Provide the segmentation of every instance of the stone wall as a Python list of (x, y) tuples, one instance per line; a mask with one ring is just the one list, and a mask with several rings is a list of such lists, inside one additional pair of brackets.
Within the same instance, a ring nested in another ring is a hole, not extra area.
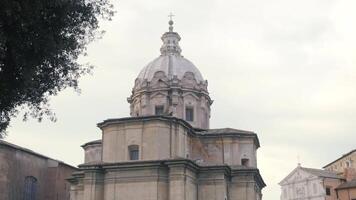
[(341, 174), (345, 173), (345, 169), (350, 168), (356, 169), (356, 150), (354, 150), (346, 154), (337, 160), (331, 163), (324, 167), (327, 170), (331, 171), (335, 171)]
[[(115, 200), (138, 199), (161, 200), (259, 200), (263, 197), (261, 191), (265, 184), (262, 179), (257, 168), (256, 151), (259, 146), (257, 135), (251, 132), (229, 129), (216, 129), (209, 131), (196, 130), (190, 124), (179, 118), (163, 116), (148, 116), (144, 117), (138, 117), (115, 119), (110, 119), (98, 124), (102, 131), (102, 162), (93, 163), (87, 162), (80, 166), (81, 172), (73, 174), (71, 180), (71, 200)], [(139, 151), (137, 159), (132, 160), (130, 156), (130, 149), (133, 145)], [(85, 156), (89, 155), (92, 142), (83, 145), (85, 152)], [(247, 163), (243, 164), (241, 159), (248, 159)]]
[[(207, 165), (226, 164), (231, 166), (242, 165), (249, 167), (257, 167), (257, 159), (256, 153), (259, 144), (256, 143), (257, 136), (247, 133), (243, 135), (235, 134), (230, 134), (226, 136), (222, 133), (217, 135), (197, 133), (184, 121), (176, 118), (159, 116), (151, 116), (151, 117), (119, 119), (115, 122), (104, 122), (100, 126), (102, 130), (102, 148), (103, 162), (122, 162), (129, 161), (129, 147), (132, 145), (137, 145), (139, 149), (139, 160), (153, 160), (181, 158), (187, 158), (196, 161), (202, 165)], [(244, 164), (242, 160), (246, 160)]]
[(148, 121), (130, 121), (123, 123), (115, 124), (104, 127), (102, 136), (103, 140), (103, 162), (121, 162), (130, 160), (129, 155), (129, 147), (136, 144), (139, 148), (139, 160), (154, 160), (174, 158), (185, 158), (189, 153), (189, 148), (188, 144), (189, 136), (188, 129), (180, 124), (172, 123), (168, 121), (154, 120)]
[[(325, 178), (323, 181), (323, 185), (325, 189), (324, 190), (323, 192), (325, 196), (325, 200), (336, 200), (337, 198), (336, 190), (335, 190), (342, 182), (343, 184), (343, 181), (339, 179)], [(330, 190), (331, 194), (330, 195), (326, 195), (325, 190), (327, 187), (331, 189)]]
[(352, 200), (356, 199), (356, 187), (352, 188), (347, 188), (338, 190), (338, 200)]
[(201, 164), (209, 165), (216, 164), (226, 164), (231, 166), (242, 165), (242, 159), (248, 159), (247, 163), (245, 165), (249, 167), (257, 167), (256, 151), (257, 147), (253, 139), (245, 139), (229, 137), (225, 138), (219, 137), (212, 137), (208, 138), (200, 137), (193, 140), (192, 149), (192, 160), (199, 160)]
[(85, 144), (83, 145), (82, 146), (84, 150), (84, 163), (97, 163), (102, 161), (102, 141), (100, 140), (96, 140), (98, 141), (93, 141)]
[(31, 151), (11, 144), (0, 140), (0, 199), (15, 199), (24, 199), (24, 190), (26, 177), (33, 177), (36, 181), (36, 200), (43, 200), (54, 199), (63, 200), (69, 200), (69, 193), (70, 185), (65, 179), (70, 177), (72, 173), (76, 170), (75, 168), (35, 153)]
[[(121, 163), (104, 164), (100, 165), (82, 165), (81, 168), (84, 172), (84, 176), (77, 179), (78, 182), (83, 181), (84, 188), (79, 185), (72, 187), (72, 200), (125, 200), (129, 199), (166, 200), (246, 200), (261, 200), (261, 190), (264, 184), (257, 170), (252, 168), (238, 169), (233, 169), (223, 165), (211, 167), (197, 165), (188, 159), (175, 160), (141, 161)], [(78, 195), (81, 189), (84, 195)]]

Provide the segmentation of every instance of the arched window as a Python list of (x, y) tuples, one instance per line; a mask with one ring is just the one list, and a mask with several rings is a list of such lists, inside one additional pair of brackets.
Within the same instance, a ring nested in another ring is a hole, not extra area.
[(129, 159), (132, 160), (138, 160), (139, 158), (139, 146), (137, 145), (131, 145), (128, 147), (129, 153)]
[(35, 177), (31, 176), (27, 176), (25, 179), (24, 186), (24, 200), (36, 200), (37, 184), (37, 179)]

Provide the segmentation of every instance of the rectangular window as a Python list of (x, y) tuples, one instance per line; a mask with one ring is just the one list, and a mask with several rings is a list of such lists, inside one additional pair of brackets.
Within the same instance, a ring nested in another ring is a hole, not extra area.
[(131, 150), (130, 153), (130, 160), (138, 160), (139, 151), (137, 150)]
[(163, 115), (164, 111), (164, 106), (156, 106), (155, 109), (155, 115)]
[(326, 195), (329, 196), (331, 195), (331, 190), (328, 186), (326, 189)]
[(249, 166), (249, 159), (243, 158), (245, 159), (241, 159), (241, 165), (245, 166)]
[(190, 122), (194, 121), (194, 112), (193, 108), (189, 107), (188, 108), (187, 107), (185, 111), (186, 117), (186, 121), (192, 121)]
[(139, 146), (137, 145), (132, 145), (128, 147), (129, 151), (129, 156), (130, 160), (138, 160), (139, 158)]

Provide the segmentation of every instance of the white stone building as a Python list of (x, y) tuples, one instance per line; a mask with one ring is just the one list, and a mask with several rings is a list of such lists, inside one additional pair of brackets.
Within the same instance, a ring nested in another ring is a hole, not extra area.
[(337, 200), (335, 189), (343, 182), (343, 178), (334, 172), (324, 170), (309, 168), (305, 168), (298, 165), (292, 172), (279, 183), (281, 187), (281, 200)]
[(256, 133), (229, 128), (219, 129), (209, 129), (210, 107), (213, 102), (210, 98), (207, 87), (207, 82), (196, 67), (188, 60), (181, 55), (181, 49), (179, 45), (180, 37), (173, 29), (173, 22), (169, 21), (169, 31), (163, 34), (162, 39), (161, 55), (148, 64), (138, 75), (131, 95), (128, 99), (131, 117), (105, 120), (97, 125), (102, 130), (102, 139), (84, 144), (85, 158), (85, 163), (79, 166), (80, 171), (74, 173), (71, 179), (71, 200), (260, 200), (262, 196), (262, 188), (266, 186), (257, 167), (257, 150), (260, 144)]

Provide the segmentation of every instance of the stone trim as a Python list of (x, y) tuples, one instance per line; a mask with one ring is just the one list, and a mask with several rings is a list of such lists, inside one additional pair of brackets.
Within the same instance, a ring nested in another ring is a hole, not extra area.
[(102, 140), (96, 140), (94, 141), (88, 142), (80, 146), (84, 148), (87, 146), (92, 145), (101, 145), (102, 144)]
[[(147, 121), (156, 120), (178, 123), (180, 125), (181, 125), (187, 129), (189, 134), (193, 136), (193, 137), (208, 138), (226, 137), (249, 138), (253, 138), (255, 143), (258, 149), (260, 147), (260, 143), (257, 134), (253, 132), (245, 131), (239, 131), (241, 132), (235, 131), (224, 132), (214, 133), (215, 132), (207, 133), (209, 129), (208, 130), (199, 131), (202, 129), (196, 129), (192, 127), (189, 123), (182, 119), (170, 116), (160, 115), (152, 115), (150, 116), (127, 117), (125, 118), (116, 118), (104, 120), (104, 121), (97, 124), (97, 126), (101, 129), (102, 129), (107, 126), (114, 124), (122, 124), (130, 122), (136, 122), (143, 123)], [(216, 129), (210, 129), (211, 130), (218, 130)]]
[(233, 169), (231, 173), (231, 176), (247, 176), (251, 175), (255, 178), (254, 179), (258, 185), (261, 189), (265, 187), (266, 185), (266, 184), (263, 179), (260, 173), (259, 169), (255, 168), (247, 168), (245, 169)]
[[(233, 168), (227, 165), (203, 166), (197, 164), (191, 160), (187, 159), (175, 159), (173, 160), (162, 160), (140, 161), (125, 162), (115, 163), (87, 164), (78, 165), (83, 172), (96, 171), (96, 172), (102, 170), (102, 172), (108, 171), (127, 170), (139, 170), (153, 168), (155, 169), (160, 168), (170, 168), (179, 167), (186, 168), (197, 174), (201, 174), (208, 173), (210, 174), (215, 173), (223, 173), (227, 177), (228, 177), (253, 176), (255, 181), (262, 190), (266, 185), (261, 175), (259, 170), (256, 168), (250, 168), (246, 167), (242, 168)], [(80, 178), (82, 174), (78, 174), (77, 177)], [(75, 176), (71, 179), (76, 179), (75, 174), (72, 175)]]

